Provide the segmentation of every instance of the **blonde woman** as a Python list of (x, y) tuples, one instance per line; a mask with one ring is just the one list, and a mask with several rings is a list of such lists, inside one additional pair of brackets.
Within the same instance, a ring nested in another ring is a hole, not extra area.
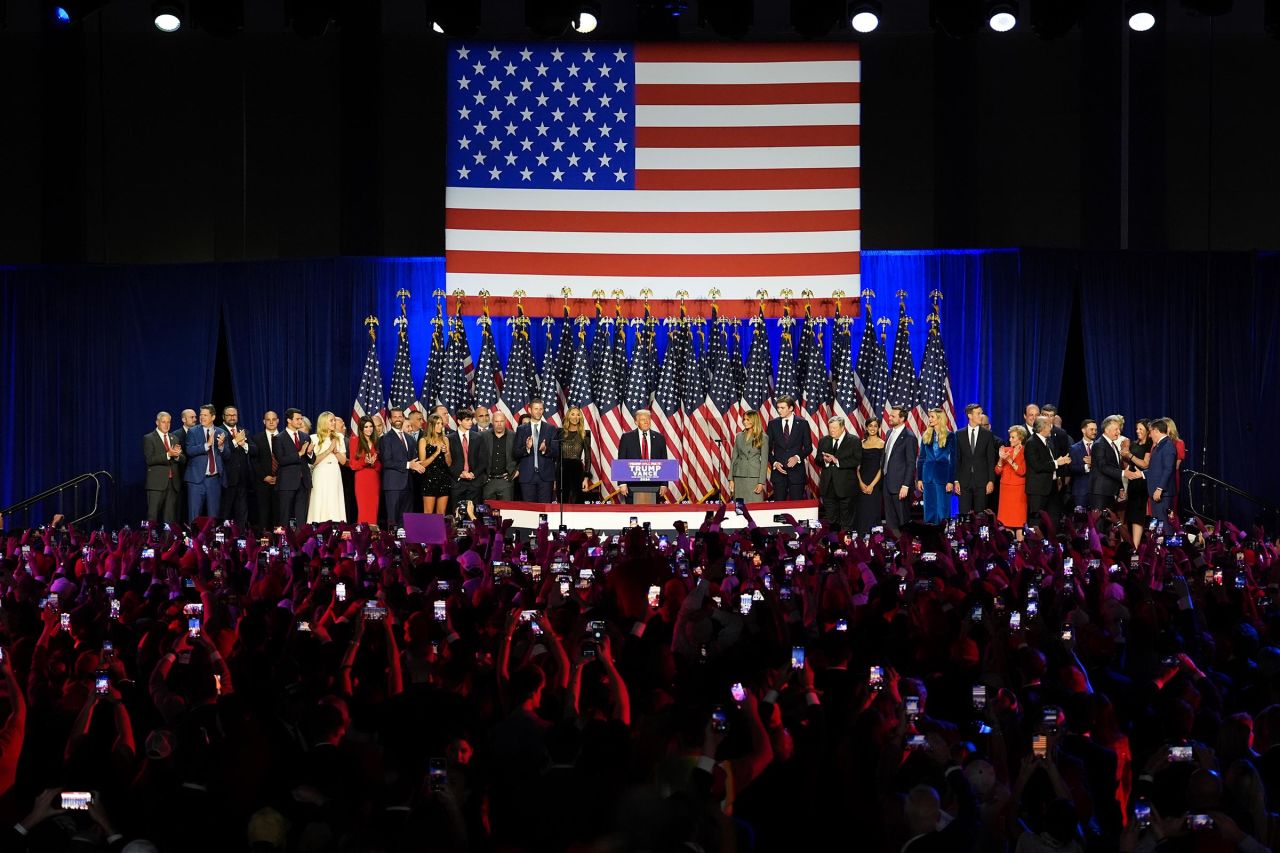
[(424, 513), (446, 514), (454, 480), (451, 470), (451, 454), (445, 430), (445, 420), (438, 414), (433, 414), (427, 419), (425, 429), (418, 442), (418, 461), (426, 469), (422, 477), (422, 500)]
[(569, 408), (565, 415), (564, 425), (560, 431), (561, 479), (559, 486), (561, 500), (565, 503), (577, 504), (583, 502), (583, 494), (589, 487), (589, 473), (591, 469), (591, 433), (586, 428), (582, 410), (575, 406)]
[(1028, 432), (1023, 425), (1013, 425), (1008, 432), (1009, 441), (1008, 446), (999, 448), (999, 461), (994, 469), (1001, 482), (997, 518), (1007, 529), (1015, 531), (1016, 538), (1021, 541), (1028, 518), (1028, 506), (1026, 488), (1027, 465), (1024, 456), (1024, 443), (1028, 438)]
[(917, 463), (917, 487), (924, 495), (924, 519), (926, 523), (933, 524), (941, 523), (951, 516), (952, 500), (955, 477), (955, 443), (949, 440), (950, 435), (944, 410), (940, 408), (929, 409), (929, 425), (922, 437), (920, 452)]
[(316, 419), (317, 431), (312, 440), (315, 456), (312, 466), (312, 486), (307, 517), (307, 523), (332, 522), (345, 522), (347, 517), (345, 495), (340, 468), (346, 463), (346, 442), (337, 427), (338, 418), (331, 412), (322, 412)]
[(735, 438), (731, 458), (729, 489), (731, 497), (741, 498), (747, 503), (761, 502), (765, 500), (765, 484), (768, 477), (768, 441), (759, 412), (751, 411), (744, 414), (743, 428)]
[(1167, 437), (1172, 440), (1176, 455), (1176, 463), (1173, 481), (1174, 489), (1173, 511), (1176, 517), (1179, 511), (1179, 500), (1181, 479), (1180, 475), (1181, 467), (1186, 457), (1187, 450), (1184, 441), (1180, 438), (1177, 426), (1173, 419), (1165, 417), (1168, 426)]

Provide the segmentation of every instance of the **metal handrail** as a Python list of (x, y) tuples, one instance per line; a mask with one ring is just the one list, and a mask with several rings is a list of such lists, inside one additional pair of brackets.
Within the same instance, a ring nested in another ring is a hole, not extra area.
[(1263, 513), (1270, 513), (1280, 517), (1280, 506), (1245, 491), (1233, 485), (1213, 476), (1200, 471), (1185, 468), (1183, 472), (1186, 476), (1186, 491), (1188, 499), (1188, 510), (1203, 518), (1209, 518), (1198, 510), (1196, 505), (1194, 487), (1199, 480), (1204, 480), (1207, 487), (1223, 490), (1260, 507)]
[(4, 508), (0, 508), (0, 526), (10, 516), (88, 481), (94, 482), (93, 501), (91, 509), (86, 513), (66, 522), (70, 526), (93, 517), (98, 513), (102, 483), (100, 478), (104, 477), (114, 485), (114, 477), (106, 469), (78, 475), (49, 489)]

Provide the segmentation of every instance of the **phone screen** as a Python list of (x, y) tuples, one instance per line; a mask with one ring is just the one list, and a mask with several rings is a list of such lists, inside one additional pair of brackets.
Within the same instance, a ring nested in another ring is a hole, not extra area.
[(61, 795), (61, 807), (66, 810), (76, 810), (83, 811), (87, 810), (89, 805), (92, 801), (92, 796), (91, 792), (83, 791), (64, 791)]
[(987, 697), (986, 686), (982, 684), (972, 686), (972, 700), (973, 706), (976, 711), (981, 711), (986, 709)]
[(1042, 734), (1038, 734), (1033, 737), (1032, 743), (1033, 755), (1037, 758), (1043, 758), (1047, 757), (1047, 735)]
[(791, 669), (803, 669), (805, 665), (805, 647), (797, 645), (792, 647), (791, 654)]
[(188, 620), (188, 635), (193, 638), (200, 636), (201, 626), (199, 617), (190, 617)]
[(657, 585), (650, 585), (648, 592), (648, 605), (653, 608), (658, 608), (661, 592), (661, 588)]
[(877, 691), (883, 689), (883, 668), (877, 665), (869, 666), (868, 686), (873, 690)]
[(746, 692), (742, 684), (740, 683), (734, 683), (731, 687), (731, 695), (736, 703), (741, 704), (745, 702), (746, 698)]
[(100, 670), (95, 675), (95, 693), (98, 695), (106, 695), (109, 693), (110, 683), (109, 674), (104, 670)]
[(715, 706), (712, 712), (711, 722), (713, 730), (718, 733), (723, 733), (727, 731), (728, 727), (728, 719), (725, 709), (721, 706)]
[(1190, 746), (1176, 745), (1169, 748), (1169, 761), (1178, 763), (1189, 762), (1194, 760), (1193, 748)]
[(447, 765), (444, 758), (431, 758), (429, 761), (429, 786), (432, 793), (439, 793), (444, 790), (447, 784)]
[(336, 584), (335, 591), (335, 596), (337, 601), (342, 602), (346, 600), (346, 594), (347, 594), (345, 582), (340, 582)]
[(433, 604), (433, 612), (434, 620), (438, 622), (445, 622), (447, 618), (447, 603), (442, 600), (436, 600)]

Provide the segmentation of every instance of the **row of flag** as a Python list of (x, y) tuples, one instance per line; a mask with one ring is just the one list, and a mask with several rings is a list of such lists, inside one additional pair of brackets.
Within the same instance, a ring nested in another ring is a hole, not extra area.
[[(682, 479), (672, 487), (672, 499), (698, 502), (726, 497), (733, 443), (748, 411), (758, 411), (766, 422), (777, 415), (774, 399), (790, 395), (816, 440), (827, 433), (828, 418), (841, 415), (854, 433), (863, 436), (869, 418), (881, 416), (890, 405), (908, 408), (907, 426), (918, 436), (926, 429), (928, 409), (942, 408), (952, 431), (957, 423), (935, 291), (924, 356), (918, 372), (911, 355), (909, 318), (901, 292), (892, 364), (886, 354), (888, 317), (876, 322), (868, 299), (856, 359), (853, 348), (853, 318), (837, 312), (831, 319), (813, 317), (809, 306), (802, 317), (793, 317), (787, 306), (780, 321), (783, 341), (776, 361), (771, 352), (763, 311), (747, 324), (751, 342), (744, 364), (740, 324), (719, 317), (713, 305), (711, 319), (688, 318), (682, 305), (678, 316), (658, 320), (646, 308), (644, 318), (626, 320), (618, 306), (610, 317), (597, 301), (594, 318), (572, 317), (567, 303), (561, 318), (529, 319), (519, 305), (509, 320), (511, 343), (505, 366), (501, 364), (494, 336), (494, 320), (485, 313), (480, 320), (481, 339), (478, 360), (473, 363), (461, 316), (435, 316), (426, 373), (418, 391), (410, 367), (408, 330), (404, 309), (395, 321), (399, 338), (389, 391), (385, 396), (371, 317), (369, 348), (352, 412), (352, 431), (360, 417), (394, 408), (428, 411), (441, 403), (452, 412), (479, 404), (504, 413), (514, 425), (536, 397), (544, 401), (546, 419), (559, 427), (570, 407), (579, 407), (593, 436), (593, 476), (607, 497), (616, 491), (608, 473), (623, 433), (635, 428), (635, 412), (647, 408), (681, 468)], [(530, 339), (531, 328), (540, 322), (545, 339), (541, 364), (536, 364)], [(668, 326), (666, 350), (660, 358), (655, 343), (658, 323)], [(818, 469), (811, 458), (807, 477), (817, 495)], [(826, 357), (828, 324), (830, 328), (830, 361)]]

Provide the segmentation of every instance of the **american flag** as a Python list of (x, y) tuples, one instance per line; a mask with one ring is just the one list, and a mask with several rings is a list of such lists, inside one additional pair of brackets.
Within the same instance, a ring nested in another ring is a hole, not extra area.
[(741, 398), (733, 383), (733, 373), (729, 355), (724, 344), (724, 326), (713, 309), (710, 342), (704, 356), (704, 362), (709, 368), (706, 396), (697, 413), (698, 422), (707, 425), (707, 429), (714, 431), (713, 442), (717, 458), (715, 487), (720, 495), (726, 491), (731, 469), (731, 453), (735, 433), (730, 424), (730, 413)]
[[(577, 343), (573, 350), (573, 359), (571, 365), (571, 377), (568, 387), (566, 413), (568, 409), (575, 406), (581, 409), (586, 425), (595, 433), (593, 425), (597, 415), (597, 410), (592, 396), (591, 379), (591, 362), (586, 340), (587, 321), (582, 316), (575, 321), (578, 328)], [(613, 490), (606, 488), (604, 494), (608, 494)]]
[(482, 342), (479, 360), (476, 372), (475, 391), (475, 402), (492, 410), (498, 401), (501, 382), (501, 370), (495, 342), (492, 335), (490, 319), (486, 315), (481, 322), (482, 334)]
[(888, 397), (889, 405), (906, 407), (907, 411), (907, 427), (918, 437), (922, 434), (926, 425), (920, 407), (920, 391), (912, 353), (910, 346), (909, 327), (911, 320), (906, 311), (905, 301), (900, 301), (900, 311), (897, 332), (895, 337)]
[(636, 337), (623, 396), (629, 422), (634, 424), (634, 415), (637, 410), (651, 408), (651, 399), (648, 387), (648, 376), (651, 369), (648, 358), (650, 351), (647, 341), (650, 330), (643, 320), (637, 320), (632, 323), (636, 328)]
[[(675, 300), (679, 291), (704, 292), (711, 282), (731, 293), (753, 293), (760, 287), (810, 289), (822, 300), (836, 292), (859, 293), (860, 203), (860, 64), (855, 44), (501, 44), (469, 42), (454, 44), (448, 58), (446, 265), (449, 290), (489, 291), (497, 305), (517, 292), (550, 293), (564, 284), (586, 293), (602, 287), (634, 294), (647, 287), (658, 300)], [(754, 306), (745, 299), (721, 304), (742, 317)]]
[(763, 420), (767, 422), (769, 418), (766, 413), (766, 407), (771, 407), (772, 385), (772, 363), (766, 329), (763, 317), (758, 317), (753, 323), (753, 334), (745, 372), (742, 397), (745, 411), (755, 411), (760, 413)]
[(444, 353), (441, 374), (440, 402), (448, 408), (447, 424), (452, 430), (456, 425), (453, 413), (468, 404), (465, 382), (462, 367), (464, 350), (469, 353), (469, 347), (459, 323), (455, 324), (449, 335), (449, 340)]
[(575, 348), (574, 324), (571, 317), (569, 308), (567, 304), (563, 307), (563, 316), (561, 321), (559, 341), (556, 352), (556, 375), (559, 388), (560, 404), (559, 408), (561, 413), (565, 412), (568, 408), (567, 397), (571, 379)]
[(464, 326), (460, 307), (455, 322), (455, 326), (459, 332), (458, 338), (461, 349), (460, 367), (464, 390), (464, 405), (468, 407), (474, 406), (475, 366), (473, 362), (469, 343), (464, 332)]
[(852, 363), (851, 319), (836, 314), (832, 336), (831, 369), (834, 394), (832, 408), (835, 415), (845, 418), (848, 429), (860, 436), (865, 435), (865, 414), (860, 410), (863, 404)]
[[(597, 422), (589, 425), (593, 436), (593, 452), (592, 457), (595, 480), (602, 482), (605, 494), (614, 490), (609, 467), (618, 456), (618, 444), (621, 436), (626, 430), (626, 420), (623, 410), (623, 391), (625, 357), (625, 330), (620, 315), (613, 319), (606, 318), (597, 327), (596, 335), (601, 351), (599, 372), (600, 384), (596, 391), (595, 402)], [(620, 359), (616, 351), (620, 343), (623, 351)]]
[(793, 399), (798, 399), (800, 395), (796, 372), (794, 341), (792, 331), (795, 321), (790, 316), (785, 316), (782, 320), (781, 342), (778, 359), (773, 398), (778, 399), (784, 396), (789, 396)]
[(554, 333), (555, 318), (546, 317), (542, 320), (545, 331), (545, 339), (542, 366), (537, 380), (538, 393), (544, 403), (544, 418), (554, 426), (561, 426), (561, 404), (563, 393), (557, 375), (557, 366)]
[(432, 321), (433, 328), (432, 341), (423, 383), (421, 405), (424, 411), (429, 411), (436, 405), (440, 403), (440, 395), (441, 373), (443, 367), (445, 350), (444, 321), (438, 314)]
[(708, 390), (704, 365), (693, 344), (691, 324), (685, 324), (683, 335), (686, 363), (681, 376), (680, 391), (682, 408), (685, 418), (682, 455), (685, 461), (685, 478), (691, 500), (699, 502), (713, 493), (716, 487), (716, 449), (714, 441), (719, 432), (715, 425), (706, 418), (703, 406), (707, 399)]
[(389, 392), (389, 408), (397, 408), (407, 412), (417, 405), (418, 397), (413, 383), (407, 329), (408, 321), (402, 316), (395, 321), (399, 331), (399, 336)]
[(502, 393), (498, 406), (508, 418), (513, 428), (518, 422), (519, 416), (526, 410), (530, 400), (534, 379), (532, 368), (532, 358), (527, 329), (527, 319), (520, 315), (509, 319), (512, 331), (512, 341), (505, 372)]
[(383, 403), (383, 388), (380, 365), (378, 357), (375, 334), (371, 326), (369, 333), (370, 344), (364, 365), (360, 384), (353, 405), (351, 419), (351, 435), (359, 434), (358, 421), (365, 416), (381, 415), (385, 420), (386, 414)]
[(742, 416), (744, 411), (743, 394), (745, 382), (745, 368), (742, 357), (741, 330), (741, 321), (733, 320), (725, 322), (731, 323), (732, 333), (727, 361), (730, 378), (729, 379), (735, 402), (731, 406), (726, 417), (726, 425), (731, 438), (735, 438), (742, 427)]
[(938, 318), (935, 314), (930, 316), (930, 328), (920, 374), (920, 392), (923, 405), (926, 410), (937, 407), (943, 409), (946, 416), (949, 430), (953, 432), (957, 429), (956, 410), (950, 384), (948, 365), (940, 333)]
[(683, 494), (682, 483), (686, 476), (683, 453), (684, 419), (681, 406), (679, 378), (684, 366), (683, 336), (680, 329), (684, 322), (682, 318), (669, 318), (666, 322), (669, 326), (668, 342), (662, 363), (658, 386), (653, 398), (652, 414), (655, 426), (665, 439), (669, 457), (679, 460), (681, 472), (681, 482), (670, 483), (671, 497), (678, 502)]
[(881, 418), (888, 399), (889, 385), (888, 364), (883, 343), (876, 337), (874, 317), (869, 304), (863, 318), (864, 326), (854, 374), (854, 383), (859, 395), (858, 421), (860, 430), (864, 432), (867, 421), (873, 418)]
[[(815, 448), (820, 437), (827, 434), (827, 418), (831, 416), (831, 379), (827, 369), (821, 338), (821, 330), (824, 320), (809, 318), (803, 331), (805, 337), (800, 350), (805, 356), (804, 377), (801, 389), (800, 412), (810, 427)], [(815, 452), (807, 461), (807, 478), (813, 494), (818, 495), (819, 470), (817, 466)]]

